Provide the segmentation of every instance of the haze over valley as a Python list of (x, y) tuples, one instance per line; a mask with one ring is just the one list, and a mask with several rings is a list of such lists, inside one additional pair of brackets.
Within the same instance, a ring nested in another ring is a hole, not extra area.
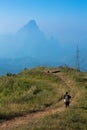
[[(52, 37), (48, 39), (44, 33), (44, 32), (41, 31), (35, 20), (30, 20), (27, 24), (22, 27), (18, 32), (13, 35), (6, 35), (0, 36), (0, 73), (3, 74), (7, 73), (8, 72), (15, 73), (19, 72), (23, 69), (26, 68), (30, 68), (38, 66), (62, 66), (67, 65), (74, 66), (75, 68), (76, 56), (76, 46), (77, 45), (73, 44), (66, 46), (63, 47), (58, 41), (58, 40)], [(85, 71), (85, 64), (82, 65), (84, 65), (83, 68)], [(86, 52), (84, 52), (83, 57), (85, 53)], [(85, 63), (85, 60), (84, 61)]]

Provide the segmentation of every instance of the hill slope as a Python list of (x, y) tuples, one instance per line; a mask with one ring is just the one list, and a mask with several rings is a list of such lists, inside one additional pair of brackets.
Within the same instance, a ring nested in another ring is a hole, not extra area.
[[(9, 100), (9, 109), (7, 112), (3, 110), (4, 119), (11, 117), (10, 118), (20, 115), (26, 115), (26, 116), (18, 118), (16, 118), (10, 121), (5, 122), (1, 124), (1, 129), (7, 129), (9, 130), (14, 129), (20, 130), (20, 128), (24, 130), (30, 129), (37, 130), (35, 129), (42, 130), (44, 129), (49, 130), (49, 129), (56, 130), (58, 129), (63, 130), (68, 130), (66, 129), (72, 130), (81, 129), (85, 130), (86, 128), (87, 116), (86, 111), (87, 113), (87, 104), (86, 100), (87, 96), (87, 86), (86, 88), (87, 74), (85, 73), (75, 71), (77, 70), (66, 68), (46, 68), (40, 67), (42, 68), (36, 68), (32, 70), (26, 70), (15, 77), (16, 78), (15, 83), (17, 81), (16, 80), (20, 80), (21, 85), (16, 86), (16, 90), (18, 86), (18, 88), (21, 93), (20, 99), (19, 96), (13, 90), (11, 90), (14, 96), (15, 93), (16, 97), (16, 101), (14, 98), (10, 100), (10, 97)], [(66, 90), (71, 94), (72, 98), (71, 107), (66, 112), (66, 110), (63, 104), (63, 101), (61, 100), (63, 95)], [(26, 91), (24, 81), (28, 82), (27, 86), (29, 83), (33, 83), (33, 86), (32, 84), (30, 88), (28, 85)], [(19, 110), (15, 107), (18, 103)], [(11, 106), (14, 106), (14, 112)], [(6, 99), (8, 98), (5, 99), (5, 94), (3, 99), (8, 100)], [(15, 105), (13, 103), (13, 101), (15, 101)], [(13, 77), (8, 77), (9, 79)], [(33, 113), (34, 114), (29, 114), (29, 113)], [(23, 80), (23, 84), (21, 83)], [(30, 91), (30, 93), (26, 93)], [(23, 106), (25, 105), (26, 107)], [(28, 109), (27, 107), (28, 104)]]

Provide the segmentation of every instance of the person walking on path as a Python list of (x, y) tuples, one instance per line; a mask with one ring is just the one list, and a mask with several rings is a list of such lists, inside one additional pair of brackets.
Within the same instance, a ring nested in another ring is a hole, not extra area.
[(69, 107), (71, 97), (68, 93), (67, 91), (64, 96), (64, 101), (66, 109), (68, 107)]

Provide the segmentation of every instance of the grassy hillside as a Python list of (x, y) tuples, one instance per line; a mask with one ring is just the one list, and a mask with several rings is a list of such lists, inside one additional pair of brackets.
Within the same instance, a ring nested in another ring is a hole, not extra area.
[[(61, 99), (61, 97), (66, 90), (67, 88), (57, 76), (53, 76), (52, 74), (46, 73), (47, 71), (45, 68), (41, 67), (42, 68), (37, 68), (29, 70), (25, 69), (24, 71), (17, 75), (8, 75), (1, 77), (0, 78), (0, 119), (9, 119), (13, 117), (23, 115), (29, 113), (40, 111), (44, 110), (46, 107), (50, 107), (51, 106), (56, 102)], [(62, 88), (64, 89), (61, 89)]]
[[(31, 113), (36, 113), (40, 111), (44, 111), (48, 108), (51, 109), (61, 109), (61, 103), (60, 102), (62, 99), (63, 94), (67, 91), (71, 94), (72, 98), (72, 100), (71, 105), (69, 109), (64, 109), (64, 111), (52, 113), (50, 111), (50, 114), (46, 116), (42, 117), (38, 119), (27, 120), (26, 123), (25, 123), (8, 128), (7, 130), (87, 130), (87, 73), (79, 72), (78, 72), (74, 69), (61, 67), (59, 68), (48, 68), (40, 67), (33, 69), (29, 70), (25, 69), (24, 71), (17, 75), (11, 76), (5, 76), (0, 78), (0, 117), (1, 121), (7, 119), (13, 118), (14, 117)], [(64, 74), (66, 82), (68, 82), (71, 86), (72, 84), (72, 88), (69, 88), (66, 83), (63, 82), (60, 77), (51, 72), (59, 70), (60, 70), (60, 72)]]

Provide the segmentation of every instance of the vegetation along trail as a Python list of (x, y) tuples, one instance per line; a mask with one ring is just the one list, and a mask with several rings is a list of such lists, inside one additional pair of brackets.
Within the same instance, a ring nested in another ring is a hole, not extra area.
[[(58, 102), (56, 103), (60, 104), (60, 106), (56, 108), (48, 107), (43, 111), (33, 113), (25, 115), (25, 116), (20, 117), (16, 117), (13, 119), (5, 121), (0, 124), (0, 130), (6, 130), (12, 127), (17, 126), (22, 124), (26, 124), (28, 122), (32, 120), (37, 120), (35, 121), (42, 119), (40, 118), (44, 118), (46, 116), (56, 113), (65, 111), (66, 109), (64, 106), (63, 100), (62, 99)], [(69, 88), (72, 93), (72, 97), (71, 106), (75, 103), (75, 100), (79, 97), (79, 93), (80, 94), (72, 84), (69, 80), (68, 82), (68, 79), (63, 72), (57, 72), (53, 71), (48, 73), (52, 75), (56, 76), (55, 75), (59, 77), (64, 84), (68, 87), (69, 87)]]

